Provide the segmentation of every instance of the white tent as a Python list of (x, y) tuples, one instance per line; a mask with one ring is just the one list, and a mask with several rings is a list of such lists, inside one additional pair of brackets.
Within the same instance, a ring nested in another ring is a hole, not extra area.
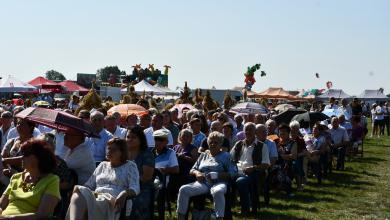
[(388, 101), (390, 98), (385, 95), (379, 90), (365, 90), (357, 97), (365, 101)]
[(329, 98), (333, 97), (337, 99), (349, 99), (353, 97), (349, 95), (344, 92), (343, 90), (339, 89), (330, 89), (328, 90), (322, 94), (316, 97), (316, 99), (324, 100), (328, 100)]
[(25, 83), (14, 77), (10, 75), (7, 78), (2, 80), (0, 84), (0, 92), (3, 93), (9, 93), (28, 92), (32, 92), (36, 90), (37, 90), (37, 88), (27, 83)]
[[(134, 85), (134, 90), (135, 88), (136, 93), (141, 94), (144, 92), (149, 93), (153, 92), (154, 95), (165, 95), (167, 92), (159, 88), (154, 86), (147, 82), (147, 81), (144, 80)], [(124, 94), (126, 93), (128, 88), (125, 88), (121, 90), (121, 93)]]
[(167, 87), (165, 87), (157, 83), (157, 84), (154, 85), (154, 87), (155, 87), (167, 93), (166, 94), (166, 95), (170, 95), (175, 96), (173, 95), (178, 95), (179, 93), (178, 91), (174, 91)]

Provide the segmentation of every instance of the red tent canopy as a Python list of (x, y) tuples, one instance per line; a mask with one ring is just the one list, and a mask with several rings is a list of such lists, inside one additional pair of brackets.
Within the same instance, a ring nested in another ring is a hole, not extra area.
[(71, 92), (78, 92), (85, 93), (89, 91), (89, 90), (79, 85), (73, 81), (69, 80), (65, 80), (65, 81), (58, 83), (61, 85), (65, 88), (66, 91)]
[(53, 81), (47, 79), (43, 77), (40, 76), (28, 82), (30, 84), (36, 87), (43, 89), (61, 89), (61, 85), (60, 85)]

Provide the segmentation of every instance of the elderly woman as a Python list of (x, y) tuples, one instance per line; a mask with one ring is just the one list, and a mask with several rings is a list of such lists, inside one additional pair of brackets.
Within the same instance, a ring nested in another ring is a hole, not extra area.
[(140, 177), (140, 193), (137, 197), (133, 199), (133, 208), (130, 219), (136, 219), (141, 220), (143, 219), (148, 220), (152, 218), (150, 215), (149, 208), (151, 202), (153, 198), (153, 176), (155, 164), (154, 157), (153, 153), (148, 149), (146, 138), (142, 128), (137, 126), (127, 131), (126, 137), (126, 141), (128, 146), (128, 159), (134, 161), (137, 165)]
[(10, 183), (0, 200), (0, 215), (6, 219), (39, 219), (49, 217), (53, 212), (55, 207), (60, 199), (59, 182), (59, 178), (55, 175), (52, 172), (56, 165), (54, 154), (43, 146), (47, 145), (44, 141), (36, 140), (30, 140), (23, 143), (21, 147), (21, 154), (23, 157), (23, 163), (25, 170), (12, 176)]
[(210, 193), (213, 197), (215, 210), (217, 219), (223, 219), (225, 210), (225, 199), (224, 195), (227, 190), (227, 182), (238, 173), (236, 166), (232, 163), (230, 155), (228, 152), (224, 152), (221, 148), (224, 138), (223, 134), (216, 132), (212, 132), (208, 138), (209, 150), (201, 154), (191, 170), (189, 174), (195, 176), (196, 180), (195, 182), (182, 186), (179, 190), (177, 211), (179, 220), (184, 219), (189, 205), (189, 199), (194, 196)]
[(171, 181), (170, 188), (173, 196), (178, 192), (179, 187), (191, 181), (191, 178), (189, 177), (189, 173), (192, 167), (196, 161), (198, 157), (198, 150), (191, 142), (193, 138), (192, 131), (188, 129), (183, 129), (185, 130), (180, 131), (178, 139), (178, 144), (172, 148), (175, 152), (178, 159), (180, 174), (172, 176)]
[[(128, 197), (136, 196), (140, 192), (139, 179), (139, 173), (135, 163), (127, 160), (128, 155), (127, 144), (125, 140), (115, 138), (108, 140), (106, 157), (108, 161), (101, 162), (84, 186), (77, 185), (74, 190), (69, 208), (67, 214), (66, 219), (77, 220), (86, 218), (95, 220), (104, 219), (119, 219), (120, 209), (124, 207), (125, 202)], [(126, 213), (131, 213), (131, 202), (127, 201)]]
[(300, 125), (298, 121), (291, 121), (289, 125), (289, 126), (291, 130), (290, 135), (291, 139), (295, 141), (297, 145), (297, 158), (296, 163), (294, 169), (295, 176), (297, 182), (298, 190), (303, 190), (303, 187), (305, 174), (303, 166), (305, 156), (307, 155), (306, 145), (304, 140), (300, 132)]

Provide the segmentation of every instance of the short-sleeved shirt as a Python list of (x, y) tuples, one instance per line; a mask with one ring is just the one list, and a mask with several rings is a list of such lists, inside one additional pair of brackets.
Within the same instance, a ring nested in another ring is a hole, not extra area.
[(13, 215), (17, 215), (29, 213), (35, 213), (37, 212), (43, 195), (50, 195), (60, 199), (59, 183), (59, 179), (57, 175), (51, 174), (47, 175), (37, 182), (37, 184), (28, 191), (24, 192), (21, 186), (23, 179), (23, 173), (16, 173), (11, 178), (10, 183), (4, 193), (4, 195), (8, 195), (9, 201), (7, 208), (1, 214), (6, 216)]
[[(147, 142), (149, 149), (153, 149), (155, 147), (155, 143), (153, 134), (154, 130), (153, 127), (149, 127), (144, 130), (145, 137), (146, 135)], [(173, 138), (171, 132), (167, 129), (163, 127), (162, 129), (166, 129), (164, 130), (167, 131), (168, 135), (168, 145), (171, 146), (173, 145)]]
[(165, 148), (162, 153), (159, 154), (155, 153), (155, 168), (166, 168), (179, 166), (176, 154), (173, 150), (169, 148)]
[[(207, 174), (211, 172), (225, 172), (229, 173), (230, 177), (233, 177), (237, 175), (237, 166), (232, 162), (231, 158), (230, 153), (226, 152), (221, 152), (214, 156), (213, 156), (208, 152), (207, 151), (202, 153), (201, 154), (198, 159), (195, 163), (191, 170), (196, 170), (201, 172)], [(218, 179), (216, 182), (220, 182), (222, 181)]]
[(343, 142), (343, 141), (345, 142), (349, 141), (349, 137), (347, 132), (345, 128), (341, 127), (336, 128), (338, 129), (329, 129), (329, 133), (331, 134), (331, 137), (333, 144), (339, 144)]
[(110, 162), (104, 161), (99, 164), (99, 165), (95, 170), (93, 174), (84, 185), (97, 193), (107, 193), (111, 195), (116, 198), (121, 192), (127, 190), (131, 190), (135, 192), (135, 194), (139, 194), (140, 190), (139, 181), (139, 176), (138, 169), (135, 163), (131, 161), (128, 161), (122, 165), (118, 167), (112, 167)]
[[(151, 149), (147, 149), (143, 151), (140, 151), (134, 161), (136, 164), (137, 165), (140, 177), (142, 177), (143, 173), (143, 166), (148, 166), (153, 168), (154, 170), (155, 165), (155, 161), (153, 153), (149, 150)], [(152, 179), (147, 182), (140, 182), (141, 186), (140, 184), (141, 189), (144, 189), (149, 187), (151, 189), (153, 186), (153, 179)]]

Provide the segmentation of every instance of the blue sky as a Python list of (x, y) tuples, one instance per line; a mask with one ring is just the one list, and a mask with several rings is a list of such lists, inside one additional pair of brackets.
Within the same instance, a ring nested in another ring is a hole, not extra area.
[[(188, 81), (190, 87), (215, 88), (230, 88), (244, 85), (244, 72), (247, 66), (260, 62), (268, 75), (262, 78), (256, 73), (255, 91), (260, 91), (272, 86), (280, 86), (287, 89), (316, 88), (325, 88), (326, 81), (332, 81), (335, 88), (343, 88), (349, 94), (359, 94), (364, 88), (373, 89), (383, 88), (390, 94), (390, 1), (370, 0), (365, 1), (347, 0), (306, 1), (302, 0), (214, 1), (103, 1), (95, 0), (71, 1), (52, 1), (13, 0), (0, 2), (0, 76), (11, 74), (26, 81), (43, 74), (47, 70), (54, 69), (64, 73), (67, 78), (76, 79), (76, 73), (95, 73), (97, 69), (109, 65), (118, 65), (120, 69), (130, 72), (132, 64), (141, 63), (145, 66), (152, 62), (159, 68), (166, 64), (171, 65), (170, 80), (170, 87), (182, 86), (184, 81)], [(320, 79), (314, 78), (317, 71), (320, 75)]]

